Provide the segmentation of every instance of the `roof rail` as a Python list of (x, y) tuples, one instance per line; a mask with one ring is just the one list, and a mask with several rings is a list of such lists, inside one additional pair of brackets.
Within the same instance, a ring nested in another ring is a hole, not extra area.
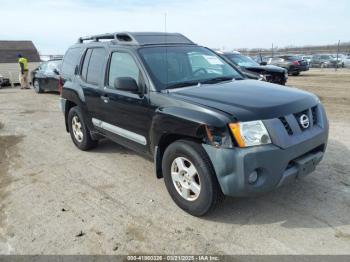
[(78, 39), (78, 43), (82, 43), (86, 41), (90, 40), (98, 42), (100, 40), (110, 40), (118, 44), (137, 45), (143, 45), (166, 44), (195, 44), (191, 40), (180, 34), (176, 33), (142, 32), (117, 32), (115, 33), (108, 33), (104, 34), (81, 37)]
[(98, 41), (102, 39), (107, 40), (109, 39), (112, 40), (116, 38), (116, 34), (108, 33), (105, 34), (95, 35), (83, 37), (78, 38), (78, 43), (84, 43), (82, 42), (90, 40), (97, 41)]
[(88, 36), (84, 37), (80, 37), (78, 40), (78, 43), (82, 43), (85, 41), (91, 40), (97, 42), (100, 40), (111, 40), (115, 42), (122, 43), (120, 42), (131, 44), (138, 44), (138, 43), (135, 39), (130, 33), (126, 32), (119, 32), (117, 33), (108, 33), (97, 35)]

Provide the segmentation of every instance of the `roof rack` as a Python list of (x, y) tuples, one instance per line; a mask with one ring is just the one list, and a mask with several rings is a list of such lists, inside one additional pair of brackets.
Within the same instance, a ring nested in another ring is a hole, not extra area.
[(109, 33), (97, 35), (82, 37), (78, 38), (78, 43), (84, 43), (84, 41), (93, 41), (97, 42), (101, 40), (110, 40), (115, 43), (120, 44), (144, 45), (167, 44), (195, 44), (190, 40), (181, 34), (175, 33), (170, 33), (148, 32), (137, 32), (133, 33), (127, 32), (120, 32), (118, 33)]

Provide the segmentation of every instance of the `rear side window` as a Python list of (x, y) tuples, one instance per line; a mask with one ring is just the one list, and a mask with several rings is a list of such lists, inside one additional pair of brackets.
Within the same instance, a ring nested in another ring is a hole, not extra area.
[(79, 64), (82, 51), (82, 49), (80, 48), (71, 48), (70, 50), (69, 48), (64, 57), (64, 58), (62, 66), (62, 76), (65, 78), (71, 78), (74, 74), (75, 69), (78, 64)]
[(92, 49), (88, 49), (87, 53), (86, 53), (82, 70), (82, 77), (86, 82), (90, 84), (97, 85), (102, 82), (101, 81), (103, 76), (105, 65), (106, 52), (104, 48), (94, 48)]
[(90, 59), (92, 51), (92, 49), (88, 49), (86, 53), (84, 58), (84, 62), (83, 64), (81, 76), (84, 81), (87, 81), (87, 72)]

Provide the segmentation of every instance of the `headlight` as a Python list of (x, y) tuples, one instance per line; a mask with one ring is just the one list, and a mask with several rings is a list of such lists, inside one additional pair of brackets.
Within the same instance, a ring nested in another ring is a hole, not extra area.
[(240, 148), (241, 147), (247, 147), (261, 145), (266, 144), (270, 144), (271, 140), (267, 130), (265, 126), (262, 121), (252, 121), (248, 122), (244, 122), (234, 123), (229, 124), (230, 129), (237, 142)]
[(288, 78), (288, 71), (285, 71), (284, 74), (285, 77)]

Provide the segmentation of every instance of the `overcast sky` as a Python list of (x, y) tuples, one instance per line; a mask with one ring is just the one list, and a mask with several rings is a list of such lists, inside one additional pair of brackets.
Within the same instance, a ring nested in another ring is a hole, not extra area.
[(63, 54), (69, 45), (73, 44), (80, 36), (109, 32), (126, 31), (164, 31), (164, 14), (167, 13), (167, 31), (172, 32), (180, 32), (199, 44), (214, 48), (223, 48), (227, 50), (238, 48), (270, 47), (272, 42), (276, 46), (332, 44), (340, 40), (345, 42), (350, 40), (350, 0), (197, 0), (62, 0), (0, 0), (1, 15), (0, 20), (0, 40), (32, 40), (41, 54)]

